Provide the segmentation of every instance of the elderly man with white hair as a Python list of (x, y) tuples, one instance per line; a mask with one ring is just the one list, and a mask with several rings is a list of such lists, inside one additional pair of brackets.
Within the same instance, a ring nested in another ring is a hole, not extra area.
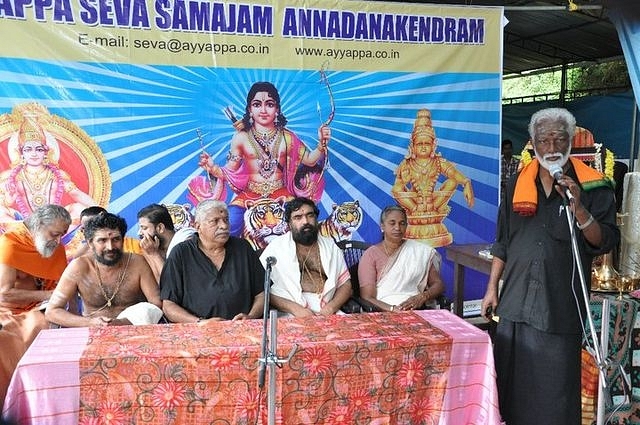
[[(505, 195), (499, 210), (496, 240), (491, 249), (493, 259), (487, 291), (482, 302), (482, 312), (487, 317), (494, 311), (500, 318), (494, 338), (494, 345), (499, 401), (502, 419), (510, 425), (579, 425), (581, 421), (581, 377), (580, 368), (582, 335), (586, 308), (581, 295), (581, 282), (572, 253), (572, 234), (576, 238), (583, 270), (590, 270), (593, 257), (610, 251), (619, 241), (613, 188), (610, 181), (603, 175), (570, 155), (576, 123), (572, 114), (562, 107), (539, 110), (531, 118), (529, 130), (536, 157), (505, 185)], [(498, 295), (498, 283), (502, 277), (504, 283)]]
[(229, 216), (227, 205), (221, 201), (207, 200), (198, 204), (195, 214), (195, 228), (197, 232), (195, 236), (177, 245), (167, 258), (160, 277), (161, 296), (165, 315), (171, 322), (187, 323), (192, 322), (206, 322), (212, 320), (242, 320), (262, 317), (264, 302), (264, 270), (256, 253), (246, 240), (229, 236)]
[(63, 207), (56, 205), (45, 205), (38, 208), (22, 223), (0, 236), (0, 345), (2, 353), (0, 357), (0, 406), (3, 401), (10, 377), (20, 358), (41, 330), (49, 327), (39, 306), (50, 298), (55, 287), (67, 264), (65, 250), (60, 239), (67, 233), (71, 220), (69, 212)]

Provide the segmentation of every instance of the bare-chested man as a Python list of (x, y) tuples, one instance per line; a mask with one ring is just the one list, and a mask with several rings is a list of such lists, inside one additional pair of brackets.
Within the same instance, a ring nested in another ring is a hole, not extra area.
[[(162, 316), (158, 285), (146, 260), (139, 254), (123, 252), (123, 241), (127, 226), (124, 219), (111, 213), (102, 213), (87, 221), (84, 230), (85, 236), (92, 255), (88, 254), (73, 260), (65, 270), (51, 298), (45, 313), (47, 320), (65, 327), (100, 326), (157, 323)], [(77, 291), (84, 304), (83, 316), (76, 315), (66, 310), (67, 303)]]

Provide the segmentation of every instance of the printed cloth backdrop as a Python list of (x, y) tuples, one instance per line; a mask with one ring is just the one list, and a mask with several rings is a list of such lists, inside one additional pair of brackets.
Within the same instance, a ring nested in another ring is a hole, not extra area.
[[(136, 211), (151, 203), (177, 204), (192, 209), (203, 198), (223, 199), (230, 204), (233, 230), (259, 248), (287, 228), (281, 221), (283, 203), (297, 194), (318, 200), (323, 233), (337, 239), (380, 240), (379, 213), (388, 204), (400, 203), (409, 211), (409, 236), (439, 248), (454, 243), (491, 242), (494, 238), (498, 198), (499, 148), (501, 120), (502, 8), (459, 7), (376, 2), (315, 0), (304, 3), (283, 0), (255, 2), (159, 0), (131, 0), (31, 2), (0, 1), (0, 151), (0, 221), (5, 223), (24, 218), (38, 205), (54, 202), (68, 207), (74, 218), (88, 205), (99, 204), (126, 218), (132, 237), (137, 232)], [(261, 81), (260, 92), (279, 97), (277, 121), (264, 115), (273, 131), (261, 133), (253, 120), (242, 121), (252, 85)], [(198, 165), (203, 151), (209, 155), (216, 171), (210, 175)], [(325, 155), (312, 156), (325, 151), (317, 137), (328, 128), (330, 134)], [(445, 263), (442, 275), (451, 282), (451, 267)]]

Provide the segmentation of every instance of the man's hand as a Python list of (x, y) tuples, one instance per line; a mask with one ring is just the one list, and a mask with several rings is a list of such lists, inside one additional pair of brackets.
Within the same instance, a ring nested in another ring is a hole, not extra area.
[(108, 324), (108, 326), (117, 326), (132, 325), (132, 323), (127, 319), (112, 319)]
[[(197, 324), (201, 325), (205, 325), (211, 322), (218, 321), (223, 321), (223, 319), (219, 317), (212, 317), (208, 319), (202, 319), (197, 322)], [(235, 318), (232, 320), (236, 320)]]
[(336, 313), (337, 310), (332, 309), (328, 304), (321, 308), (321, 310), (316, 314), (320, 315), (325, 316), (330, 316)]
[(156, 235), (151, 236), (144, 234), (140, 240), (140, 248), (147, 254), (157, 254), (160, 249), (160, 238)]
[(296, 317), (309, 317), (317, 315), (311, 310), (307, 308), (302, 307), (298, 309), (291, 313)]
[(496, 296), (492, 294), (486, 294), (482, 301), (481, 306), (481, 314), (487, 321), (491, 321), (498, 304), (498, 300)]
[(96, 327), (109, 326), (110, 322), (114, 319), (104, 316), (96, 316), (90, 318), (89, 327)]
[(145, 254), (149, 255), (158, 254), (160, 246), (160, 238), (156, 235), (151, 236), (145, 233), (140, 240), (140, 247)]

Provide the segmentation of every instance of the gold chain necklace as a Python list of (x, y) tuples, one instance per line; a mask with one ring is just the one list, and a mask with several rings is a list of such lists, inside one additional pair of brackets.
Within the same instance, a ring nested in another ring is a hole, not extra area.
[(277, 134), (279, 129), (276, 127), (265, 132), (260, 132), (256, 130), (253, 126), (250, 131), (254, 139), (262, 146), (266, 149), (268, 147), (276, 140)]
[(278, 166), (278, 161), (277, 156), (281, 140), (280, 133), (277, 127), (273, 135), (269, 135), (267, 140), (262, 139), (254, 133), (256, 132), (252, 127), (248, 138), (253, 148), (259, 156), (257, 160), (259, 174), (265, 179), (269, 179), (272, 177)]
[(28, 171), (25, 166), (22, 170), (23, 178), (29, 186), (33, 189), (37, 190), (41, 190), (44, 186), (47, 181), (50, 180), (51, 171), (47, 168), (42, 169), (35, 172)]
[(105, 307), (112, 307), (112, 302), (118, 293), (124, 281), (125, 275), (132, 255), (129, 253), (125, 267), (124, 267), (116, 285), (116, 287), (111, 296), (108, 296), (103, 283), (100, 271), (97, 260), (94, 257), (94, 262), (95, 264), (99, 287), (104, 298), (105, 298), (106, 302)]

